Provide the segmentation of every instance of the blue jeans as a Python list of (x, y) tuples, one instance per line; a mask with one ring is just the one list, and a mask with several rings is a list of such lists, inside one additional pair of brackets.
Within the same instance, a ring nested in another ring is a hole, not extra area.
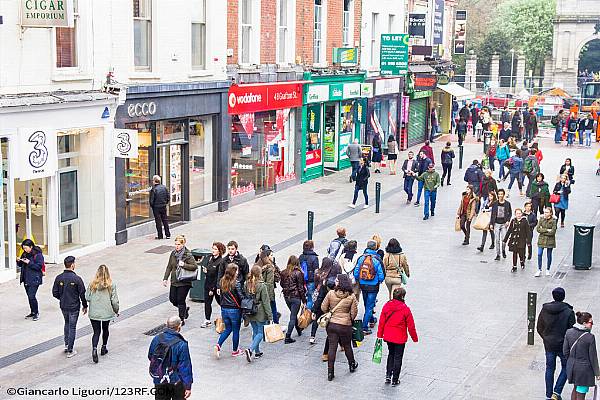
[(315, 284), (314, 282), (310, 282), (308, 283), (307, 284), (307, 295), (306, 293), (307, 302), (306, 307), (310, 310), (312, 310), (313, 304), (312, 296), (315, 289)]
[(562, 142), (562, 127), (558, 126), (557, 126), (555, 130), (555, 135), (554, 139), (555, 143), (558, 143)]
[(359, 161), (351, 161), (351, 177), (353, 181), (356, 179), (356, 175), (360, 165)]
[(259, 347), (260, 343), (263, 339), (264, 335), (264, 326), (266, 322), (250, 321), (252, 328), (252, 343), (249, 349), (254, 353), (259, 353), (260, 351)]
[(362, 294), (365, 310), (363, 321), (363, 330), (369, 330), (369, 323), (372, 318), (374, 308), (376, 303), (377, 295), (377, 291), (368, 291), (362, 290)]
[(431, 210), (431, 214), (435, 214), (435, 210), (437, 191), (435, 191), (425, 190), (424, 199), (425, 199), (424, 214), (425, 217), (429, 217)]
[(570, 130), (567, 134), (567, 143), (568, 145), (572, 145), (573, 144), (575, 132), (570, 132)]
[(552, 261), (552, 256), (553, 248), (548, 248), (538, 247), (538, 268), (541, 272), (543, 263), (542, 258), (543, 260), (543, 254), (545, 248), (547, 255), (547, 270), (550, 270)]
[(412, 201), (413, 195), (413, 188), (414, 180), (415, 180), (414, 176), (408, 176), (404, 178), (404, 190), (406, 193), (408, 197), (408, 201)]
[(66, 347), (69, 352), (73, 350), (76, 333), (76, 327), (79, 314), (79, 310), (61, 310), (63, 315), (64, 321), (64, 342)]
[(365, 205), (368, 205), (368, 201), (367, 186), (361, 187), (357, 185), (355, 185), (354, 193), (353, 198), (352, 204), (356, 204), (356, 202), (358, 198), (359, 191), (363, 190), (362, 191), (364, 196), (365, 201)]
[(586, 130), (585, 133), (585, 144), (588, 148), (589, 147), (591, 146), (591, 142), (592, 130)]
[(424, 182), (422, 181), (418, 181), (418, 182), (417, 201), (415, 202), (420, 203), (421, 195), (423, 191), (424, 186)]
[(499, 179), (503, 179), (503, 178), (508, 176), (508, 175), (505, 170), (504, 163), (505, 160), (498, 160), (500, 165), (499, 170)]
[[(560, 395), (565, 385), (567, 378), (566, 374), (567, 364), (567, 359), (562, 353), (545, 351), (546, 359), (546, 370), (545, 374), (546, 392), (546, 398), (550, 398), (553, 393)], [(557, 356), (560, 360), (561, 364), (561, 370), (554, 386), (554, 379), (556, 367), (556, 360)]]
[(581, 130), (578, 131), (579, 140), (579, 144), (582, 145), (583, 145), (584, 142), (583, 141), (585, 132)]
[(218, 341), (219, 346), (222, 347), (224, 341), (228, 338), (231, 333), (233, 333), (233, 351), (237, 351), (239, 346), (239, 333), (241, 325), (241, 310), (232, 308), (221, 308), (221, 316), (225, 325), (225, 329), (220, 335)]
[(39, 312), (38, 306), (38, 302), (36, 298), (36, 294), (38, 290), (39, 286), (37, 285), (24, 285), (30, 308), (31, 314), (38, 314)]
[(279, 323), (279, 319), (277, 307), (276, 300), (271, 300), (270, 303), (273, 316), (273, 322), (275, 323)]
[(495, 159), (496, 159), (495, 156), (488, 156), (489, 162), (489, 168), (491, 171), (495, 171), (495, 165), (494, 167)]
[(520, 173), (510, 173), (510, 181), (508, 186), (508, 190), (511, 190), (512, 187), (515, 180), (516, 180), (520, 191), (522, 190), (522, 183), (520, 175)]

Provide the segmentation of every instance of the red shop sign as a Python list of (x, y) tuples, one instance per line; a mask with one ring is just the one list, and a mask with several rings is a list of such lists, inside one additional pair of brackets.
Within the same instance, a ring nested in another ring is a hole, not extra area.
[(302, 88), (303, 84), (298, 81), (293, 83), (269, 84), (243, 85), (232, 85), (229, 90), (228, 101), (228, 114), (239, 114), (287, 108), (293, 108), (302, 106)]
[(309, 151), (306, 152), (306, 166), (309, 167), (315, 165), (320, 165), (321, 163), (321, 151), (322, 150), (318, 149), (317, 150)]

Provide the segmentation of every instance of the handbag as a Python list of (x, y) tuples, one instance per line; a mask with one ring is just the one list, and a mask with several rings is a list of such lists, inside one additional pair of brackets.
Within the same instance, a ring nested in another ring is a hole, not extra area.
[(373, 363), (380, 364), (382, 359), (382, 354), (383, 350), (382, 339), (378, 338), (376, 341), (372, 358)]
[(331, 310), (321, 316), (317, 321), (318, 325), (322, 328), (326, 328), (327, 327), (329, 322), (333, 315), (333, 314), (337, 309), (342, 304), (345, 299), (343, 299)]
[(554, 194), (554, 193), (550, 195), (549, 200), (550, 203), (555, 204), (560, 202), (560, 195), (558, 194)]
[(215, 329), (217, 334), (220, 334), (225, 331), (226, 328), (223, 319), (220, 317), (215, 320)]
[(254, 295), (249, 297), (243, 298), (241, 301), (240, 307), (243, 315), (250, 316), (256, 315), (258, 311), (258, 304), (257, 304), (254, 299)]
[(458, 216), (455, 220), (455, 226), (454, 228), (456, 232), (460, 232), (461, 230), (461, 226), (460, 219)]
[(264, 326), (264, 335), (266, 342), (270, 343), (274, 343), (278, 341), (282, 340), (286, 337), (282, 329), (279, 324), (273, 323)]
[(180, 282), (190, 282), (198, 279), (198, 270), (197, 265), (194, 270), (188, 270), (183, 268), (179, 265), (179, 261), (176, 263), (178, 264), (176, 270), (176, 279)]
[(480, 230), (484, 231), (489, 229), (491, 218), (491, 212), (487, 211), (482, 211), (476, 218), (474, 224), (472, 225), (474, 229)]
[(312, 321), (312, 312), (305, 305), (301, 305), (300, 311), (298, 315), (298, 321), (297, 321), (299, 329), (304, 329), (308, 327)]
[(404, 271), (405, 270), (400, 268), (400, 274), (401, 280), (403, 285), (407, 285), (408, 281), (408, 277)]

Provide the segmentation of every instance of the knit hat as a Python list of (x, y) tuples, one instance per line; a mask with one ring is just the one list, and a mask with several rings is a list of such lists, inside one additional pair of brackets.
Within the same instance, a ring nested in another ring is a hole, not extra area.
[(561, 287), (556, 287), (552, 292), (552, 296), (555, 301), (557, 301), (561, 302), (565, 299), (566, 293), (565, 295), (565, 290)]
[(377, 248), (377, 245), (375, 241), (369, 240), (367, 243), (367, 249), (374, 250), (378, 249)]

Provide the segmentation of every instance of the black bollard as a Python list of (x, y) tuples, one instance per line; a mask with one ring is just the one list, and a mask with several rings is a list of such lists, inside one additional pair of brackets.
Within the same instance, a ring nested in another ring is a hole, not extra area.
[(535, 331), (536, 308), (537, 298), (537, 292), (528, 292), (527, 309), (528, 326), (528, 330), (527, 345), (534, 345)]
[(459, 169), (462, 169), (463, 167), (463, 154), (464, 150), (463, 145), (460, 145), (459, 148)]
[(307, 227), (308, 233), (308, 240), (312, 240), (313, 236), (314, 216), (314, 212), (312, 211), (308, 211), (308, 229)]
[(376, 206), (375, 213), (379, 213), (380, 212), (380, 208), (381, 190), (381, 184), (380, 182), (376, 182), (375, 188)]

